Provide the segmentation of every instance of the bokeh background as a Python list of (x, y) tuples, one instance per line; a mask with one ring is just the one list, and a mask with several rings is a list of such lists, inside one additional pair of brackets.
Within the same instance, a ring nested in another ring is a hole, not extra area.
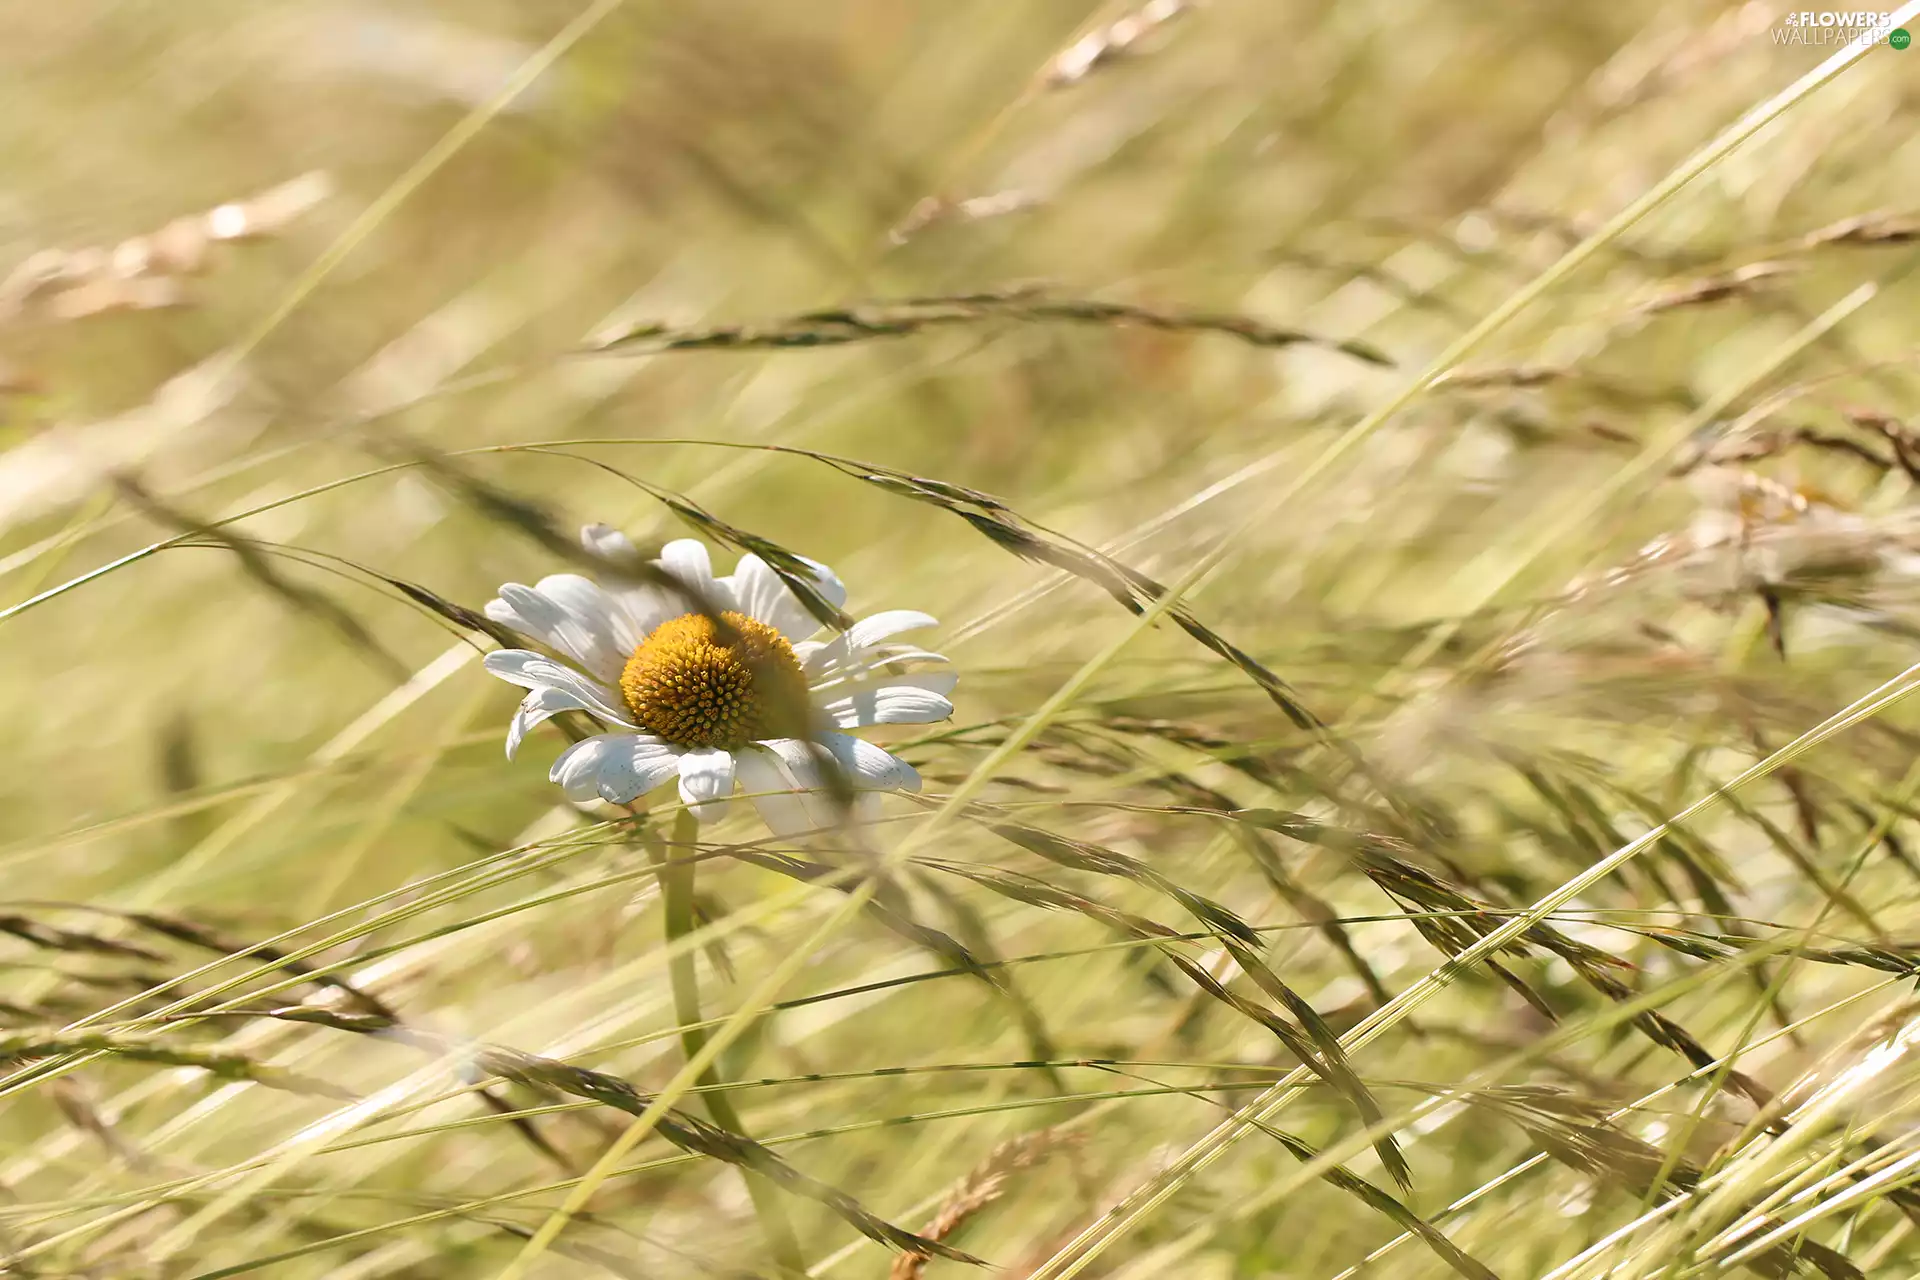
[[(566, 566), (532, 533), (604, 520), (650, 546), (688, 532), (660, 492), (837, 569), (856, 613), (924, 608), (962, 675), (954, 724), (887, 739), (923, 771), (928, 804), (895, 803), (874, 841), (897, 847), (984, 764), (990, 774), (889, 879), (896, 928), (867, 913), (809, 940), (846, 897), (727, 853), (772, 848), (746, 813), (701, 835), (699, 983), (722, 1019), (797, 950), (808, 957), (721, 1064), (743, 1124), (806, 1174), (1020, 1276), (1911, 1275), (1916, 883), (1912, 713), (1894, 705), (1803, 753), (1790, 743), (1915, 660), (1915, 111), (1920, 52), (1877, 46), (1544, 289), (1541, 275), (1697, 150), (1834, 51), (1782, 42), (1787, 11), (1755, 3), (1022, 3), (125, 3), (0, 6), (0, 744), (1, 1251), (21, 1276), (780, 1275), (781, 1253), (737, 1166), (650, 1136), (550, 1244), (535, 1237), (630, 1120), (536, 1069), (476, 1074), (404, 1037), (286, 1017), (373, 1000), (400, 1025), (663, 1088), (682, 1065), (651, 866), (632, 815), (565, 804), (544, 776), (558, 733), (501, 759), (514, 692), (485, 676), (453, 610)], [(1757, 774), (1432, 990), (1394, 1004), (1448, 957), (1761, 761)], [(815, 1197), (775, 1195), (809, 1275), (917, 1275)], [(1064, 546), (1096, 549), (1185, 593), (1194, 627), (1141, 625)], [(1348, 1045), (1202, 1168), (1195, 1143), (1300, 1062), (1297, 1045), (1346, 1033)], [(1352, 437), (1480, 319), (1523, 290), (1531, 303), (1436, 384)], [(771, 446), (815, 451), (993, 495), (1010, 512), (966, 503)], [(1087, 678), (1002, 761), (987, 757), (1078, 672)], [(1236, 953), (1185, 892), (1258, 931)], [(1265, 669), (1319, 722), (1304, 729), (1251, 678)], [(1401, 1187), (1368, 1140), (1391, 1130), (1411, 1175)], [(1041, 542), (982, 536), (983, 511)]]

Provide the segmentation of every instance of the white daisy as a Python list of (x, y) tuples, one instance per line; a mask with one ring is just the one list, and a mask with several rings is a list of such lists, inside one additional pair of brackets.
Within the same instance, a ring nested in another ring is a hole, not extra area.
[[(770, 828), (784, 836), (831, 826), (838, 820), (822, 752), (858, 793), (919, 789), (920, 777), (910, 765), (880, 747), (840, 731), (875, 725), (932, 723), (951, 717), (952, 671), (908, 669), (947, 660), (891, 637), (937, 624), (925, 613), (901, 610), (878, 613), (827, 640), (809, 639), (821, 626), (759, 555), (744, 555), (730, 576), (715, 578), (704, 544), (687, 538), (667, 544), (656, 564), (710, 604), (734, 633), (724, 644), (712, 620), (658, 585), (602, 585), (574, 573), (548, 576), (532, 587), (507, 583), (485, 609), (486, 616), (548, 647), (566, 662), (527, 649), (504, 649), (485, 656), (486, 670), (529, 691), (509, 726), (505, 751), (512, 758), (529, 730), (562, 711), (584, 711), (612, 729), (572, 745), (555, 760), (549, 775), (572, 800), (626, 803), (677, 777), (680, 797), (701, 822), (718, 819), (737, 785), (747, 791)], [(582, 543), (612, 561), (639, 556), (626, 536), (602, 524), (582, 530)], [(820, 594), (839, 608), (847, 590), (828, 567), (807, 560)], [(878, 799), (860, 794), (861, 810)]]

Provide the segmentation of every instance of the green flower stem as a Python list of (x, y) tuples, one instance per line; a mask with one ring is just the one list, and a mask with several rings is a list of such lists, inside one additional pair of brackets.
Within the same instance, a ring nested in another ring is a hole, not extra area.
[[(665, 934), (669, 947), (696, 930), (694, 889), (697, 866), (692, 855), (697, 845), (698, 823), (690, 810), (683, 810), (675, 816), (671, 844), (665, 846), (649, 831), (646, 845), (658, 873), (665, 918)], [(777, 1189), (743, 1172), (743, 1177), (780, 1274), (797, 1279), (806, 1276), (806, 1267)], [(709, 1029), (703, 1024), (695, 950), (683, 949), (670, 960), (670, 983), (683, 1051), (689, 1061), (699, 1054), (709, 1039)], [(724, 1129), (750, 1137), (722, 1084), (717, 1061), (702, 1073), (697, 1083), (707, 1090), (700, 1095), (712, 1121)]]

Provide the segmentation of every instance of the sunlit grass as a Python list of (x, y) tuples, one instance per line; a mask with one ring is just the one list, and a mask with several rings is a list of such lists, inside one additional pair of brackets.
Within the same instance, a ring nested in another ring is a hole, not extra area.
[[(0, 972), (0, 1251), (21, 1274), (123, 1276), (962, 1275), (967, 1263), (912, 1252), (929, 1239), (1021, 1276), (1841, 1276), (1917, 1270), (1913, 1078), (1915, 675), (1914, 242), (1908, 52), (1783, 46), (1758, 8), (1269, 5), (651, 7), (585, 6), (74, 8), (7, 13), (10, 276), (0, 288), (0, 640), (7, 648)], [(512, 692), (485, 676), (483, 605), (500, 583), (581, 570), (574, 530), (586, 522), (832, 563), (853, 614), (925, 608), (960, 676), (953, 721), (879, 732), (926, 780), (860, 831), (782, 840), (743, 804), (699, 827), (666, 788), (634, 807), (567, 804), (545, 772), (578, 724), (555, 720), (502, 760)]]

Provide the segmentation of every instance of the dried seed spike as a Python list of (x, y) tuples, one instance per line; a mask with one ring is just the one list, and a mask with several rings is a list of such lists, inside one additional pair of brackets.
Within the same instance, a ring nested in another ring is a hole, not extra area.
[(823, 595), (813, 579), (813, 567), (799, 555), (766, 538), (725, 522), (684, 497), (658, 489), (651, 489), (655, 496), (695, 529), (726, 545), (758, 555), (817, 621), (835, 631), (845, 631), (853, 626), (853, 618)]
[(1036, 192), (1012, 188), (961, 200), (951, 208), (955, 216), (971, 221), (978, 221), (1022, 211), (1039, 206), (1044, 198)]
[(942, 197), (929, 195), (917, 201), (901, 221), (889, 230), (889, 240), (896, 245), (903, 244), (920, 231), (942, 219), (951, 209), (951, 203)]
[(331, 972), (315, 972), (303, 962), (291, 959), (281, 949), (262, 943), (248, 943), (227, 936), (201, 923), (180, 917), (134, 910), (115, 913), (137, 926), (169, 938), (234, 958), (258, 957), (286, 973), (308, 979), (316, 985), (330, 989), (352, 1000), (371, 1016), (398, 1023), (398, 1015), (376, 996), (356, 986), (346, 978)]
[(1085, 77), (1099, 61), (1108, 55), (1109, 48), (1103, 32), (1095, 32), (1083, 37), (1056, 56), (1047, 73), (1047, 82), (1054, 87), (1066, 87)]
[(153, 257), (153, 269), (165, 274), (181, 275), (196, 274), (205, 268), (209, 240), (198, 218), (178, 218), (168, 223), (150, 237)]
[(105, 955), (157, 962), (164, 958), (160, 954), (132, 943), (113, 938), (49, 925), (18, 914), (0, 915), (0, 932), (43, 949), (81, 954)]
[(1082, 36), (1055, 58), (1044, 73), (1045, 84), (1056, 89), (1068, 87), (1084, 79), (1099, 67), (1129, 52), (1141, 39), (1191, 8), (1190, 0), (1149, 0), (1142, 7)]
[(74, 320), (117, 311), (161, 309), (185, 304), (186, 296), (179, 277), (203, 270), (209, 242), (263, 237), (278, 232), (326, 198), (333, 186), (324, 172), (312, 172), (239, 202), (230, 202), (200, 214), (174, 219), (152, 233), (129, 236), (110, 248), (91, 246), (70, 250), (48, 249), (31, 254), (0, 281), (0, 320), (20, 314), (30, 303), (43, 302), (53, 320)]
[(56, 319), (74, 320), (112, 312), (153, 310), (183, 305), (185, 301), (184, 291), (176, 281), (162, 277), (140, 277), (132, 279), (101, 278), (55, 294), (48, 302), (49, 311)]
[[(35, 394), (42, 389), (39, 379), (32, 373), (0, 359), (0, 397)], [(0, 314), (4, 314), (4, 292), (0, 289)]]
[[(450, 458), (390, 433), (379, 440), (381, 450), (406, 460), (482, 516), (518, 531), (546, 550), (591, 574), (608, 574), (657, 588), (684, 604), (690, 612), (699, 612), (720, 623), (720, 610), (702, 594), (652, 562), (610, 558), (596, 546), (584, 545), (580, 537), (561, 533), (558, 520), (542, 504), (483, 480), (454, 464)], [(731, 638), (731, 627), (720, 626), (722, 634)], [(427, 607), (437, 607), (416, 595)]]
[(55, 1106), (73, 1127), (92, 1137), (129, 1168), (145, 1173), (153, 1167), (153, 1162), (147, 1155), (117, 1131), (96, 1106), (79, 1080), (71, 1075), (53, 1079), (46, 1088)]
[(1182, 887), (1161, 872), (1134, 857), (1087, 841), (1075, 840), (1011, 819), (999, 808), (978, 802), (968, 805), (968, 814), (1004, 839), (1061, 867), (1137, 882), (1167, 896), (1221, 936), (1257, 947), (1261, 936), (1226, 906)]
[(111, 251), (109, 269), (112, 275), (123, 278), (131, 278), (148, 274), (156, 260), (150, 237), (135, 236), (121, 242)]
[(1711, 303), (1754, 294), (1766, 282), (1799, 271), (1799, 266), (1774, 260), (1747, 264), (1722, 274), (1700, 278), (1664, 292), (1634, 308), (1633, 315), (1646, 316), (1674, 309)]
[(135, 510), (182, 536), (196, 538), (229, 551), (249, 578), (298, 612), (314, 617), (333, 629), (357, 651), (396, 677), (405, 677), (413, 669), (393, 655), (354, 614), (327, 593), (291, 579), (283, 574), (259, 543), (237, 536), (221, 525), (205, 523), (163, 501), (131, 475), (118, 474), (113, 477), (117, 493)]
[[(1164, 595), (1165, 588), (1151, 578), (1098, 551), (1073, 542), (1039, 526), (1029, 529), (1015, 512), (990, 495), (841, 456), (785, 446), (782, 451), (810, 457), (846, 474), (897, 494), (937, 506), (965, 520), (981, 534), (1016, 557), (1049, 565), (1100, 587), (1121, 606), (1138, 615), (1144, 603)], [(1298, 728), (1318, 730), (1325, 726), (1280, 677), (1243, 650), (1203, 624), (1183, 602), (1168, 612), (1172, 621), (1203, 646), (1235, 665), (1257, 683)], [(1022, 303), (1032, 295), (1022, 291), (1003, 296)]]
[(0, 1033), (0, 1060), (15, 1062), (78, 1054), (102, 1054), (139, 1062), (199, 1069), (221, 1079), (253, 1082), (267, 1087), (346, 1101), (358, 1101), (358, 1095), (322, 1080), (264, 1062), (244, 1054), (169, 1043), (154, 1037), (117, 1035), (89, 1030), (76, 1032), (31, 1028)]
[[(954, 1248), (907, 1231), (873, 1215), (843, 1191), (801, 1172), (764, 1145), (681, 1111), (669, 1110), (657, 1121), (656, 1130), (663, 1138), (684, 1150), (738, 1166), (768, 1179), (789, 1192), (825, 1205), (866, 1236), (899, 1250), (927, 1253), (978, 1265), (981, 1260)], [(474, 1065), (482, 1072), (518, 1082), (550, 1087), (577, 1097), (586, 1098), (634, 1116), (645, 1115), (654, 1098), (619, 1077), (502, 1047), (481, 1045), (475, 1050)]]
[(0, 283), (0, 303), (10, 311), (17, 309), (41, 294), (71, 279), (71, 255), (61, 250), (49, 249), (34, 252), (20, 262)]
[[(968, 1221), (1004, 1195), (1011, 1175), (1039, 1164), (1057, 1151), (1081, 1144), (1085, 1136), (1055, 1127), (1013, 1137), (997, 1145), (984, 1159), (952, 1186), (943, 1204), (921, 1235), (928, 1240), (944, 1241)], [(896, 1256), (888, 1280), (921, 1280), (928, 1259), (926, 1254), (908, 1252)]]
[(1449, 371), (1434, 383), (1434, 388), (1462, 390), (1493, 388), (1528, 389), (1546, 385), (1568, 376), (1568, 371), (1559, 367), (1544, 365), (1517, 365), (1479, 369), (1457, 369)]
[(332, 192), (332, 179), (323, 171), (314, 171), (259, 193), (247, 200), (220, 205), (203, 215), (206, 233), (214, 240), (250, 239), (272, 234), (284, 228), (326, 199)]
[(1800, 241), (1801, 248), (1813, 248), (1832, 244), (1870, 246), (1907, 243), (1920, 238), (1920, 219), (1905, 218), (1889, 214), (1863, 214), (1844, 219), (1806, 234)]
[(582, 353), (603, 353), (635, 347), (651, 351), (803, 349), (909, 336), (940, 327), (1001, 321), (1122, 327), (1136, 326), (1177, 333), (1211, 334), (1234, 338), (1253, 347), (1275, 349), (1298, 345), (1321, 347), (1379, 367), (1394, 367), (1395, 360), (1371, 344), (1278, 326), (1249, 315), (1200, 311), (1162, 310), (1138, 304), (1050, 296), (1032, 287), (944, 296), (898, 298), (813, 309), (769, 320), (705, 326), (673, 326), (655, 322), (624, 323), (589, 339)]
[[(1303, 1025), (1297, 1026), (1276, 1012), (1233, 991), (1173, 945), (1182, 935), (1156, 920), (1109, 905), (1038, 878), (996, 867), (927, 861), (927, 865), (971, 881), (1011, 899), (1049, 910), (1064, 909), (1087, 917), (1129, 938), (1152, 943), (1164, 959), (1203, 992), (1267, 1030), (1299, 1061), (1347, 1099), (1369, 1123), (1377, 1122), (1382, 1113), (1335, 1037), (1309, 1005), (1268, 970), (1259, 957), (1224, 933), (1219, 934), (1236, 960), (1262, 990), (1280, 1000)], [(1411, 1185), (1411, 1173), (1391, 1134), (1373, 1144), (1385, 1167), (1404, 1185)]]

